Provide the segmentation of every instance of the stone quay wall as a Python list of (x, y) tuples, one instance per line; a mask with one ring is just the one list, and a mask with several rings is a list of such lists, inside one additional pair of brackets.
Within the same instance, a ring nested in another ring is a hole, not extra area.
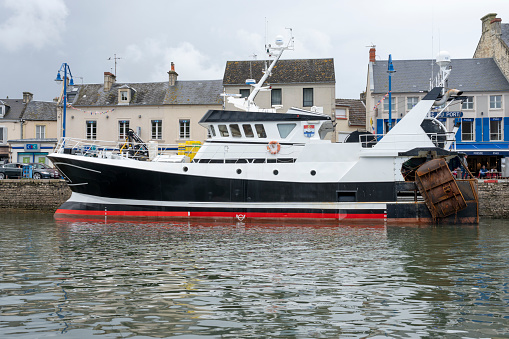
[[(71, 191), (64, 180), (45, 179), (39, 180), (27, 179), (15, 180), (7, 179), (5, 180), (0, 180), (0, 208), (5, 208), (33, 210), (54, 211), (71, 196)], [(495, 218), (509, 218), (509, 180), (478, 180), (479, 206), (480, 217)]]
[(478, 180), (479, 208), (479, 213), (481, 218), (483, 217), (501, 219), (509, 218), (509, 180), (505, 179), (493, 180)]
[(0, 208), (4, 209), (20, 209), (31, 210), (54, 211), (71, 196), (71, 192), (65, 180), (57, 179), (43, 179), (39, 180), (29, 179), (6, 179), (0, 181)]

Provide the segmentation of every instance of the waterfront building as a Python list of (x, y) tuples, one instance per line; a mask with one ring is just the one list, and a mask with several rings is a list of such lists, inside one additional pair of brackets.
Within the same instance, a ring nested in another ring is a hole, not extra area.
[[(285, 112), (292, 107), (308, 110), (317, 110), (334, 118), (336, 110), (335, 93), (335, 78), (334, 61), (331, 57), (322, 59), (299, 59), (279, 60), (266, 82), (267, 91), (260, 91), (255, 99), (256, 105), (263, 108), (277, 108), (277, 112)], [(262, 77), (264, 71), (272, 60), (249, 60), (245, 61), (228, 61), (225, 68), (223, 83), (226, 93), (239, 95), (247, 98), (251, 93), (251, 83), (257, 83)], [(226, 103), (224, 107), (228, 110), (237, 110), (232, 104)]]
[(352, 132), (357, 130), (364, 131), (366, 123), (366, 107), (364, 101), (360, 99), (336, 99), (335, 102), (336, 106), (335, 110), (336, 126), (336, 130), (338, 134), (338, 141), (342, 141)]
[[(509, 83), (494, 58), (477, 58), (473, 59), (451, 59), (452, 72), (448, 80), (448, 87), (461, 90), (466, 98), (463, 102), (450, 105), (439, 118), (450, 132), (456, 124), (459, 128), (456, 134), (456, 149), (469, 155), (469, 166), (471, 171), (477, 173), (482, 165), (502, 171), (504, 175), (509, 175), (509, 168), (505, 167), (505, 158), (509, 156)], [(430, 89), (430, 79), (435, 79), (439, 69), (436, 60), (425, 59), (421, 60), (393, 60), (393, 65), (396, 72), (392, 74), (392, 94), (391, 113), (392, 125), (398, 122)], [(384, 134), (388, 131), (389, 113), (387, 60), (377, 60), (371, 58), (368, 66), (366, 128), (375, 134)], [(434, 114), (438, 114), (441, 109), (436, 109)]]
[[(193, 140), (202, 140), (206, 138), (207, 130), (197, 124), (208, 109), (222, 109), (222, 80), (199, 80), (193, 81), (177, 80), (178, 75), (172, 62), (168, 81), (162, 82), (134, 83), (117, 83), (115, 75), (109, 72), (104, 72), (104, 83), (98, 84), (88, 84), (68, 86), (67, 95), (68, 105), (66, 115), (66, 137), (70, 137), (91, 140), (125, 140), (128, 129), (133, 129), (145, 142), (152, 141), (167, 144), (173, 144)], [(61, 135), (62, 119), (62, 107), (59, 107), (59, 135)]]
[(51, 152), (57, 143), (57, 123), (56, 110), (57, 104), (53, 102), (33, 101), (33, 94), (29, 92), (23, 92), (23, 99), (0, 99), (0, 163), (13, 162), (27, 163), (34, 162), (49, 164), (49, 160), (45, 156)]

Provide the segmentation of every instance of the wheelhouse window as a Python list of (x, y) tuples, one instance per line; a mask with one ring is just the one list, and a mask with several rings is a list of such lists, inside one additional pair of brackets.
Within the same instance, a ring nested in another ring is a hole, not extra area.
[(122, 120), (120, 121), (119, 122), (119, 138), (120, 140), (124, 140), (127, 138), (129, 127), (129, 121), (127, 120)]
[(190, 120), (188, 119), (179, 119), (179, 138), (182, 139), (189, 139), (190, 137)]
[(407, 97), (407, 110), (411, 110), (416, 104), (417, 106), (418, 100), (419, 102), (419, 97)]
[(86, 121), (86, 136), (87, 140), (96, 140), (97, 136), (97, 121)]
[(277, 127), (281, 138), (286, 138), (293, 130), (296, 126), (296, 123), (290, 123), (288, 124), (284, 123), (280, 123), (282, 124), (277, 124)]
[(216, 135), (215, 129), (213, 125), (209, 125), (207, 131), (208, 129), (208, 133), (207, 137), (215, 137)]
[(36, 139), (45, 139), (45, 132), (46, 126), (44, 125), (36, 125)]
[(162, 139), (162, 120), (152, 120), (151, 123), (151, 138), (154, 139)]
[(272, 89), (271, 92), (271, 106), (280, 105), (282, 105), (282, 89)]
[(493, 141), (501, 141), (502, 139), (502, 118), (490, 118), (490, 140)]
[(464, 118), (466, 119), (462, 119), (461, 125), (462, 133), (462, 141), (473, 141), (474, 139), (474, 119), (472, 118)]
[(225, 137), (229, 137), (229, 133), (226, 125), (219, 125), (218, 127), (220, 136)]
[(253, 138), (254, 137), (254, 133), (252, 128), (250, 124), (243, 124), (244, 135), (249, 138)]
[(265, 138), (267, 137), (266, 134), (263, 124), (255, 124), (255, 128), (257, 133), (258, 138)]
[(232, 137), (240, 137), (242, 136), (240, 130), (240, 129), (238, 124), (230, 124), (230, 129)]
[(490, 97), (490, 109), (498, 109), (502, 108), (502, 96), (500, 95), (493, 95), (491, 96)]
[(241, 96), (241, 98), (245, 98), (249, 97), (250, 93), (250, 89), (241, 89), (240, 88), (239, 93)]
[(304, 88), (303, 91), (303, 107), (309, 107), (313, 106), (313, 88)]
[(467, 110), (473, 110), (474, 108), (474, 97), (472, 96), (468, 96), (462, 103), (462, 109)]

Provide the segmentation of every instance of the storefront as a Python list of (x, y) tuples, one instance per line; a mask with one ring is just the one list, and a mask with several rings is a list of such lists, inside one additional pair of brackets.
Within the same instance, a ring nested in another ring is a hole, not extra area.
[(56, 139), (39, 139), (37, 140), (24, 139), (20, 140), (8, 140), (11, 145), (12, 157), (12, 162), (27, 163), (42, 163), (46, 164), (51, 165), (51, 163), (47, 157), (48, 154), (52, 152), (56, 144)]

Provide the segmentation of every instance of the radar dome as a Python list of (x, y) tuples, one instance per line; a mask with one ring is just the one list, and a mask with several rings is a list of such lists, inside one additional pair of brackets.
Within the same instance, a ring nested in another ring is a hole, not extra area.
[(276, 45), (281, 46), (284, 44), (283, 37), (281, 35), (277, 35), (279, 36), (276, 36), (275, 41)]
[(437, 56), (436, 59), (436, 63), (440, 66), (444, 66), (448, 65), (451, 61), (449, 52), (445, 51), (440, 51)]

